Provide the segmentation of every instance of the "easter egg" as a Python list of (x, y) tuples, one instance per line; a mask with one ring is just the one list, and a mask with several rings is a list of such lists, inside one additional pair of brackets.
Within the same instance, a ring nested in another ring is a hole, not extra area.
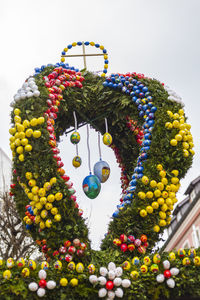
[(166, 278), (170, 278), (171, 277), (171, 273), (170, 270), (165, 270), (164, 273), (164, 277)]
[(136, 271), (132, 271), (130, 274), (130, 275), (133, 280), (137, 280), (138, 276), (139, 278), (139, 273)]
[(148, 266), (149, 264), (150, 266), (151, 260), (148, 256), (147, 256), (145, 256), (143, 260), (144, 264)]
[(133, 243), (128, 245), (128, 249), (130, 252), (134, 251), (135, 247), (135, 245)]
[(188, 258), (190, 257), (185, 257), (182, 262), (184, 266), (185, 265), (190, 265), (191, 263), (190, 259)]
[(70, 137), (70, 140), (72, 144), (78, 144), (80, 140), (80, 134), (76, 131), (72, 133)]
[(44, 261), (43, 261), (41, 265), (41, 269), (46, 270), (50, 267), (49, 266), (48, 262)]
[(155, 273), (158, 272), (159, 268), (157, 264), (152, 264), (150, 268), (151, 272)]
[(93, 199), (97, 197), (99, 193), (101, 188), (101, 184), (97, 176), (93, 175), (88, 175), (83, 181), (82, 185), (83, 189), (83, 190), (85, 194), (88, 198)]
[(78, 263), (76, 266), (76, 270), (78, 273), (82, 273), (84, 271), (84, 267), (82, 263)]
[(108, 146), (111, 145), (112, 141), (112, 137), (107, 131), (103, 136), (103, 143)]
[(34, 260), (29, 260), (28, 262), (28, 266), (31, 270), (35, 270), (36, 268), (36, 264)]
[(177, 253), (179, 256), (180, 257), (184, 257), (186, 253), (184, 249), (182, 248), (180, 248)]
[(117, 238), (113, 240), (113, 244), (117, 245), (115, 246), (120, 246), (122, 243), (123, 242), (119, 239)]
[(54, 263), (54, 268), (58, 270), (61, 270), (62, 268), (62, 262), (58, 260)]
[(132, 264), (135, 265), (139, 265), (140, 263), (140, 261), (138, 257), (134, 257), (132, 260)]
[(147, 236), (143, 234), (144, 235), (141, 235), (140, 239), (142, 243), (146, 243), (147, 241)]
[(163, 261), (163, 265), (164, 269), (168, 270), (170, 267), (170, 262), (168, 260), (164, 260), (166, 261)]
[(125, 270), (129, 270), (131, 266), (130, 262), (128, 261), (124, 261), (122, 264), (122, 268)]
[(145, 265), (142, 265), (140, 268), (141, 272), (143, 273), (147, 273), (148, 269), (149, 268)]
[(9, 280), (10, 279), (12, 275), (10, 270), (5, 270), (3, 273), (3, 278)]
[(95, 164), (94, 167), (94, 175), (96, 175), (101, 183), (103, 183), (107, 181), (110, 175), (110, 168), (107, 162), (101, 160)]
[(196, 250), (193, 248), (192, 248), (188, 251), (188, 255), (190, 258), (194, 258), (196, 255)]
[(0, 257), (0, 268), (3, 264), (3, 261)]
[(94, 274), (95, 270), (95, 266), (92, 264), (91, 263), (88, 267), (88, 270), (90, 274)]
[(149, 183), (149, 178), (147, 176), (143, 176), (142, 179), (142, 183), (146, 185)]
[(8, 268), (12, 268), (14, 266), (14, 262), (13, 258), (9, 258), (7, 259), (7, 263), (6, 263)]
[(24, 267), (25, 265), (25, 261), (22, 257), (18, 259), (17, 264), (18, 267)]
[(72, 260), (68, 265), (68, 269), (73, 270), (75, 270), (75, 264)]
[(195, 256), (193, 262), (194, 260), (194, 264), (197, 266), (200, 266), (200, 257), (199, 256)]
[(176, 256), (174, 252), (170, 252), (168, 256), (168, 257), (170, 261), (174, 261), (176, 258)]
[(78, 279), (74, 278), (70, 280), (70, 284), (73, 288), (74, 287), (78, 285)]
[(65, 287), (66, 285), (67, 287), (68, 282), (69, 281), (65, 278), (61, 278), (60, 281), (60, 285)]
[(29, 277), (30, 273), (30, 270), (27, 268), (23, 268), (21, 273), (23, 277)]
[(69, 254), (68, 253), (65, 257), (65, 261), (70, 262), (72, 261), (73, 257)]
[(138, 252), (142, 254), (145, 254), (146, 252), (146, 248), (143, 246), (141, 246), (137, 248)]
[(161, 259), (160, 255), (158, 253), (154, 255), (153, 258), (153, 262), (156, 264), (160, 263)]
[(140, 239), (136, 239), (134, 242), (135, 246), (137, 247), (141, 246), (141, 240)]
[(75, 156), (72, 161), (72, 165), (76, 168), (80, 167), (82, 163), (82, 161), (80, 157), (79, 156)]

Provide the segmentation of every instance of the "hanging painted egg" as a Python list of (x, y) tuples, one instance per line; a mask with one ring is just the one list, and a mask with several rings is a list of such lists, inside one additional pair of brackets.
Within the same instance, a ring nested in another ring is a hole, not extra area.
[(76, 131), (75, 131), (71, 134), (70, 139), (71, 143), (74, 144), (78, 144), (80, 140), (80, 134)]
[(97, 197), (99, 193), (101, 188), (101, 184), (97, 176), (93, 175), (88, 175), (83, 181), (82, 185), (83, 189), (83, 190), (85, 194), (88, 198), (93, 199)]
[(111, 145), (112, 141), (112, 137), (107, 131), (103, 136), (103, 143), (108, 146)]
[(94, 175), (96, 175), (100, 181), (102, 183), (106, 182), (108, 179), (110, 175), (110, 168), (107, 162), (101, 160), (95, 164), (94, 167)]
[(79, 156), (75, 156), (72, 161), (72, 165), (76, 168), (80, 167), (82, 163), (82, 161), (80, 157)]

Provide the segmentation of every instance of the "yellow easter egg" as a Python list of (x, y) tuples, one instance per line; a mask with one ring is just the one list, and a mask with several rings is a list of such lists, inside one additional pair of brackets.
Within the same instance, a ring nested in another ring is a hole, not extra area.
[(3, 273), (3, 278), (9, 280), (10, 279), (12, 275), (10, 270), (5, 270)]
[(140, 271), (143, 273), (147, 273), (148, 269), (149, 268), (145, 265), (143, 265), (140, 267)]
[(28, 262), (28, 266), (31, 270), (35, 270), (36, 268), (36, 264), (34, 260), (29, 260)]
[(103, 136), (103, 143), (108, 146), (112, 144), (112, 137), (107, 131)]
[(157, 225), (156, 224), (153, 228), (154, 231), (158, 233), (160, 231), (160, 227)]
[(84, 267), (82, 263), (78, 263), (76, 266), (76, 270), (78, 273), (82, 273), (84, 271)]
[(25, 261), (21, 256), (17, 261), (17, 266), (20, 267), (24, 267), (25, 265)]
[(142, 183), (146, 185), (149, 183), (149, 178), (147, 176), (143, 176), (142, 179)]
[(60, 281), (60, 285), (64, 287), (67, 286), (68, 282), (69, 281), (65, 278), (61, 278)]
[(161, 257), (157, 252), (153, 257), (153, 262), (156, 264), (160, 263), (161, 259)]
[(56, 214), (54, 217), (54, 220), (58, 222), (61, 220), (61, 215), (60, 214)]
[(37, 130), (33, 131), (33, 137), (35, 138), (39, 138), (41, 135), (41, 131), (40, 130)]
[(52, 226), (52, 221), (49, 219), (47, 219), (45, 223), (46, 227), (49, 228)]
[(41, 269), (46, 270), (50, 269), (49, 268), (49, 263), (47, 261), (43, 261), (41, 264)]
[(140, 216), (142, 217), (146, 217), (147, 215), (147, 213), (145, 209), (142, 209), (140, 212)]
[(7, 263), (6, 264), (9, 269), (15, 266), (13, 265), (15, 264), (13, 258), (12, 259), (11, 257), (7, 259)]
[(58, 201), (62, 199), (63, 198), (63, 194), (59, 192), (55, 194), (55, 199)]
[(54, 268), (58, 270), (61, 270), (62, 268), (62, 262), (59, 260), (57, 260), (54, 264)]
[(34, 118), (30, 120), (30, 125), (33, 126), (33, 127), (38, 125), (38, 120), (35, 118)]
[(137, 271), (133, 271), (130, 273), (130, 277), (134, 280), (137, 280), (139, 276), (139, 273)]
[(174, 252), (170, 252), (168, 256), (168, 257), (170, 261), (174, 261), (176, 258), (176, 256)]
[(78, 279), (74, 278), (70, 280), (70, 284), (73, 288), (74, 287), (78, 285)]
[(29, 277), (30, 275), (30, 270), (27, 268), (23, 268), (21, 273), (23, 277)]
[(32, 146), (29, 144), (27, 144), (24, 149), (25, 149), (26, 152), (28, 152), (32, 151)]

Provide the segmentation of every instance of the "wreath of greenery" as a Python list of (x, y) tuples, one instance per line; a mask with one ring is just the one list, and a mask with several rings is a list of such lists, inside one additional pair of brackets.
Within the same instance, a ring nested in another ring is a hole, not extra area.
[[(152, 131), (150, 146), (147, 152), (148, 156), (143, 162), (142, 176), (138, 176), (136, 187), (131, 191), (132, 199), (120, 207), (117, 215), (109, 224), (108, 233), (102, 242), (101, 251), (91, 249), (88, 237), (88, 229), (79, 211), (73, 190), (59, 160), (56, 142), (65, 131), (74, 124), (73, 111), (77, 113), (79, 125), (86, 121), (104, 135), (103, 117), (110, 119), (109, 131), (113, 139), (112, 147), (120, 158), (119, 163), (129, 182), (136, 178), (131, 176), (137, 172), (138, 156), (142, 153), (134, 135), (127, 126), (127, 119), (136, 120), (138, 127), (143, 127), (146, 116), (138, 116), (138, 108), (129, 94), (112, 86), (112, 76), (106, 80), (88, 71), (77, 72), (62, 64), (55, 67), (51, 66), (44, 68), (35, 78), (35, 82), (31, 77), (27, 82), (38, 87), (39, 93), (16, 99), (14, 103), (11, 118), (14, 125), (10, 130), (11, 136), (10, 142), (13, 153), (13, 180), (12, 191), (20, 216), (24, 221), (31, 235), (41, 249), (46, 258), (46, 263), (36, 265), (31, 261), (5, 262), (1, 261), (1, 287), (0, 291), (1, 299), (37, 299), (38, 295), (27, 288), (31, 281), (39, 282), (38, 272), (41, 268), (46, 270), (48, 278), (57, 282), (54, 290), (46, 290), (46, 298), (51, 299), (96, 299), (100, 297), (132, 299), (176, 299), (180, 297), (199, 297), (200, 293), (197, 283), (200, 279), (199, 270), (200, 263), (199, 250), (180, 250), (176, 253), (164, 253), (160, 259), (159, 254), (151, 254), (151, 250), (160, 239), (160, 235), (170, 222), (170, 214), (176, 201), (175, 194), (180, 186), (179, 181), (186, 173), (192, 162), (192, 138), (189, 130), (190, 126), (186, 124), (182, 104), (173, 100), (161, 82), (136, 74), (127, 74), (123, 77), (130, 81), (135, 79), (148, 88), (152, 103), (156, 108), (154, 125)], [(108, 286), (102, 288), (95, 276), (109, 276), (100, 267), (107, 267), (111, 271), (115, 269), (114, 265), (123, 269), (123, 274), (118, 274), (122, 279), (122, 292)], [(169, 261), (171, 266), (179, 270), (178, 274), (171, 274), (175, 281), (175, 287), (170, 289), (166, 282), (158, 283), (156, 277), (170, 268)], [(65, 260), (66, 251), (73, 255)], [(121, 74), (116, 74), (115, 78), (120, 78)], [(167, 268), (163, 265), (168, 259)], [(150, 255), (145, 254), (147, 248)]]

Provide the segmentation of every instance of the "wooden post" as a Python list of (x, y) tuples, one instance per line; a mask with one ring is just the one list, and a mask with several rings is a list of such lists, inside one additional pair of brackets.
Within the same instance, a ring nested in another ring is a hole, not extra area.
[(85, 45), (83, 41), (82, 44), (83, 54), (84, 68), (87, 69), (86, 61), (85, 50)]

